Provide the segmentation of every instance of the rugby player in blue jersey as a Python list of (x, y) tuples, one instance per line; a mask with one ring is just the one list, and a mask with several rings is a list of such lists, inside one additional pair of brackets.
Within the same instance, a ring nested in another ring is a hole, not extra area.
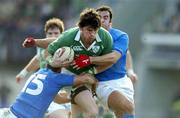
[(54, 57), (47, 66), (47, 68), (43, 68), (38, 71), (30, 76), (20, 93), (16, 99), (16, 101), (11, 105), (10, 109), (6, 109), (0, 110), (0, 117), (3, 118), (43, 118), (46, 111), (51, 102), (56, 98), (60, 97), (62, 97), (57, 95), (57, 94), (62, 87), (66, 86), (70, 86), (74, 85), (74, 86), (82, 84), (95, 84), (96, 81), (94, 77), (89, 74), (85, 74), (77, 75), (78, 76), (64, 74), (60, 73), (62, 67), (66, 67), (71, 63), (69, 62), (67, 63), (66, 61), (62, 63), (59, 58), (59, 50), (57, 50), (54, 55)]
[[(108, 61), (112, 60), (113, 66), (106, 70), (101, 73), (97, 74), (96, 77), (97, 78), (99, 82), (98, 86), (96, 90), (97, 95), (101, 102), (107, 107), (114, 111), (115, 114), (117, 118), (134, 118), (134, 97), (133, 99), (134, 93), (133, 86), (131, 80), (127, 77), (126, 72), (126, 55), (127, 55), (129, 39), (127, 34), (124, 32), (120, 30), (113, 28), (112, 27), (112, 11), (110, 7), (106, 6), (102, 6), (97, 9), (97, 11), (101, 18), (101, 22), (103, 27), (109, 31), (113, 39), (113, 52), (106, 55), (113, 58)], [(103, 59), (106, 56), (102, 57), (101, 56), (97, 57), (90, 57), (90, 60), (92, 64), (97, 64), (95, 65), (103, 64), (107, 63), (107, 60)]]

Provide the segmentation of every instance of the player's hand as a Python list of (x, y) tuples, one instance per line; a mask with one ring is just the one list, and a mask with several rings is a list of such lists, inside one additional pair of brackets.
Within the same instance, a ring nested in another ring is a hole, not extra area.
[(134, 85), (136, 83), (138, 79), (136, 78), (138, 78), (136, 74), (133, 70), (128, 70), (127, 72), (127, 76), (130, 78)]
[(67, 92), (61, 92), (61, 91), (55, 96), (54, 101), (55, 102), (59, 104), (62, 104), (70, 102), (71, 100)]
[(71, 100), (68, 94), (69, 93), (62, 91), (64, 92), (60, 91), (58, 94), (62, 97), (61, 98), (65, 100), (70, 102)]
[(54, 67), (59, 67), (57, 68), (61, 67), (64, 67), (65, 68), (71, 65), (73, 63), (68, 61), (70, 60), (66, 60), (64, 61), (59, 62), (61, 61), (50, 61), (50, 65)]
[(16, 77), (16, 83), (20, 84), (21, 82), (24, 78), (18, 74)]
[(91, 84), (92, 85), (97, 83), (97, 81), (95, 77), (91, 74), (86, 73), (82, 73), (81, 76), (85, 76), (83, 78), (87, 83), (85, 84)]
[(65, 67), (65, 68), (71, 65), (73, 63), (68, 61), (70, 60), (66, 60), (61, 62), (61, 67)]
[(78, 54), (80, 55), (76, 55), (74, 61), (72, 65), (74, 66), (72, 67), (78, 69), (76, 70), (89, 66), (91, 64), (90, 61), (90, 57), (88, 55)]
[(20, 83), (23, 79), (25, 79), (29, 72), (25, 69), (23, 69), (16, 77), (16, 83)]
[(22, 45), (23, 47), (27, 48), (35, 46), (35, 41), (33, 37), (27, 37), (24, 41)]

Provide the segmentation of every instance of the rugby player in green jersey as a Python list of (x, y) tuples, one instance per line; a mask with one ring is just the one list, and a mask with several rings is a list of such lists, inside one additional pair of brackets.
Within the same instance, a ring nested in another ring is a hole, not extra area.
[[(47, 48), (46, 50), (42, 48), (37, 48), (37, 53), (31, 60), (24, 68), (19, 74), (17, 74), (16, 78), (16, 82), (19, 83), (24, 79), (28, 76), (27, 75), (39, 69), (40, 68), (45, 68), (47, 64), (46, 58), (48, 54)], [(52, 18), (48, 20), (47, 20), (44, 27), (44, 30), (47, 38), (56, 37), (58, 37), (64, 30), (64, 24), (62, 20), (58, 18)], [(47, 113), (46, 111), (46, 116), (48, 116), (48, 118), (55, 118), (53, 117), (60, 118), (69, 118), (70, 112), (70, 103), (62, 104), (58, 104), (54, 102), (52, 102), (49, 107)], [(61, 91), (59, 93), (61, 96), (67, 96), (67, 94)], [(56, 98), (61, 99), (63, 98), (58, 98), (58, 97)], [(65, 98), (67, 97), (63, 97)]]
[[(40, 68), (45, 68), (47, 63), (46, 59), (45, 59), (47, 55), (48, 54), (44, 54), (48, 52), (46, 51), (42, 48), (37, 48), (37, 53), (31, 60), (24, 68), (19, 74), (17, 74), (16, 78), (16, 82), (19, 83), (21, 82), (21, 80), (25, 79), (26, 76), (32, 72), (38, 70)], [(63, 21), (57, 18), (52, 18), (48, 20), (47, 20), (45, 25), (44, 28), (45, 33), (47, 38), (51, 38), (51, 37), (55, 38), (59, 36), (64, 30), (64, 25)], [(29, 37), (27, 38), (31, 38), (33, 37)]]
[[(112, 65), (112, 63), (109, 63), (98, 66), (91, 64), (89, 55), (90, 56), (98, 56), (105, 55), (111, 52), (112, 50), (112, 39), (110, 34), (104, 29), (100, 27), (101, 25), (100, 17), (99, 16), (95, 9), (85, 9), (80, 15), (80, 19), (78, 23), (77, 22), (78, 27), (72, 28), (64, 32), (64, 33), (48, 46), (48, 51), (52, 56), (59, 47), (66, 46), (72, 47), (76, 55), (75, 59), (73, 64), (67, 68), (64, 72), (70, 72), (71, 74), (90, 73), (95, 74), (103, 71)], [(77, 118), (75, 117), (79, 114), (78, 113), (80, 109), (82, 111), (85, 118), (93, 118), (97, 117), (98, 112), (98, 108), (92, 96), (92, 94), (89, 89), (86, 85), (77, 88), (73, 88), (73, 91), (71, 95), (72, 99), (72, 118)], [(48, 44), (53, 40), (49, 38), (45, 41), (41, 39), (30, 39), (24, 41), (23, 45), (24, 47), (39, 46), (46, 48)], [(103, 56), (102, 59), (104, 59)]]

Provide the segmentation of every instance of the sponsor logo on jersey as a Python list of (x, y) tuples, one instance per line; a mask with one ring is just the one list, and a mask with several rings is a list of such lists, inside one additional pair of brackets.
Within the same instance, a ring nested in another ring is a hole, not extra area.
[(92, 49), (93, 52), (96, 53), (100, 50), (100, 46), (93, 46)]
[(74, 51), (82, 51), (82, 49), (83, 51), (82, 46), (74, 46), (72, 47)]

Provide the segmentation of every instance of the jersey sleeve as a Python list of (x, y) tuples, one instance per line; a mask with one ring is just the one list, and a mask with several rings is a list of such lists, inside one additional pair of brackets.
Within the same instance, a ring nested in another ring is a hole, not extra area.
[(56, 82), (61, 86), (72, 86), (74, 82), (75, 76), (76, 75), (71, 75), (65, 74), (59, 73), (61, 74), (58, 74), (56, 78)]
[(48, 50), (49, 54), (53, 55), (57, 49), (62, 47), (65, 46), (71, 47), (73, 45), (74, 37), (78, 30), (77, 28), (74, 28), (70, 29), (64, 32), (54, 41), (48, 45)]
[(122, 35), (118, 37), (118, 39), (114, 41), (113, 48), (113, 50), (115, 50), (121, 53), (122, 56), (125, 55), (128, 49), (129, 39), (127, 34), (122, 34)]
[(54, 54), (56, 50), (64, 45), (65, 45), (64, 37), (63, 33), (62, 35), (59, 35), (61, 36), (57, 38), (59, 39), (57, 39), (48, 45), (48, 53), (52, 55)]

